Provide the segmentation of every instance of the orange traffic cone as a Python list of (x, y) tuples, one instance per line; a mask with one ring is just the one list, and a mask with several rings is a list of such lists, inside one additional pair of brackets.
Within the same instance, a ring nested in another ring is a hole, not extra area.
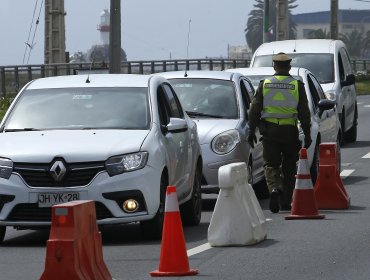
[(312, 182), (308, 167), (307, 151), (304, 147), (300, 151), (300, 156), (298, 164), (298, 171), (296, 177), (296, 182), (294, 191), (293, 196), (292, 208), (290, 216), (284, 218), (288, 220), (297, 219), (322, 219), (326, 216), (322, 215), (319, 215), (314, 193)]
[(337, 148), (335, 143), (320, 144), (319, 171), (314, 190), (315, 196), (317, 203), (319, 209), (348, 209), (350, 205), (350, 199), (345, 189), (339, 174), (338, 162), (337, 153)]
[(159, 269), (154, 271), (150, 272), (150, 276), (181, 276), (194, 275), (198, 274), (198, 270), (190, 269), (187, 254), (181, 219), (175, 186), (168, 186), (166, 194), (165, 213), (163, 229), (161, 249)]

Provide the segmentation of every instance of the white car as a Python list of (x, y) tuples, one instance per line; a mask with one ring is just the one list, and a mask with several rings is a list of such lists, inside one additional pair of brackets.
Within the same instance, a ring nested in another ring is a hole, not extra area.
[(184, 109), (190, 117), (196, 120), (203, 158), (203, 169), (202, 192), (207, 193), (213, 193), (218, 192), (219, 188), (218, 183), (218, 171), (221, 166), (236, 162), (245, 162), (248, 167), (248, 178), (249, 182), (254, 188), (257, 196), (261, 197), (266, 196), (267, 188), (264, 182), (264, 176), (262, 154), (262, 144), (259, 140), (254, 149), (250, 148), (247, 139), (249, 129), (248, 124), (248, 111), (254, 92), (254, 88), (248, 79), (240, 73), (230, 73), (222, 71), (172, 71), (158, 74), (169, 80), (176, 92)]
[(170, 185), (176, 186), (183, 222), (192, 225), (199, 224), (201, 217), (201, 197), (200, 186), (202, 170), (202, 160), (196, 125), (184, 112), (173, 89), (167, 80), (159, 76), (110, 74), (63, 76), (39, 79), (31, 82), (22, 89), (13, 102), (0, 125), (0, 241), (3, 241), (6, 227), (11, 226), (17, 229), (48, 227), (51, 223), (51, 206), (71, 200), (95, 200), (97, 219), (99, 225), (119, 224), (139, 221), (144, 234), (153, 237), (160, 237), (162, 228), (166, 187)]
[(292, 59), (291, 63), (293, 67), (302, 67), (311, 71), (315, 76), (330, 100), (336, 100), (336, 105), (341, 126), (341, 143), (348, 142), (355, 142), (357, 138), (357, 129), (358, 119), (357, 100), (355, 88), (355, 77), (352, 70), (351, 61), (348, 52), (344, 43), (340, 40), (322, 39), (302, 39), (298, 40), (286, 40), (267, 43), (262, 44), (255, 52), (251, 61), (251, 67), (267, 67), (271, 66), (273, 53), (284, 52), (288, 54)]
[[(316, 78), (309, 70), (302, 68), (291, 68), (290, 73), (293, 77), (302, 81), (305, 85), (305, 90), (307, 95), (308, 103), (311, 114), (311, 137), (313, 142), (308, 149), (308, 160), (311, 173), (311, 177), (314, 184), (318, 174), (319, 162), (319, 147), (320, 143), (329, 142), (333, 142), (337, 143), (338, 161), (339, 168), (341, 163), (340, 148), (340, 141), (341, 129), (335, 106), (335, 101), (329, 100), (327, 99), (323, 90)], [(271, 67), (257, 67), (255, 68), (248, 68), (228, 69), (227, 72), (237, 72), (241, 73), (250, 79), (256, 90), (260, 81), (273, 75), (276, 71)], [(304, 135), (302, 130), (300, 128), (300, 139), (302, 142), (302, 146), (304, 143)]]

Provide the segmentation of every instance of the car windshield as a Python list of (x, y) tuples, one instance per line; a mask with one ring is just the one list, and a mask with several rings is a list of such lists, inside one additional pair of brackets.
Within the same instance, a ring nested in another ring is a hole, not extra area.
[[(334, 83), (334, 58), (333, 54), (325, 54), (313, 53), (315, 54), (307, 53), (294, 53), (289, 55), (292, 59), (291, 63), (292, 67), (300, 67), (305, 68), (311, 71), (316, 77), (321, 84), (330, 83)], [(253, 67), (272, 67), (272, 55), (262, 55), (260, 56), (256, 56), (254, 62)]]
[(59, 88), (57, 89), (38, 89), (26, 90), (17, 101), (4, 127), (5, 131), (34, 130), (57, 129), (148, 129), (150, 122), (147, 88)]
[(235, 92), (233, 84), (231, 81), (212, 79), (190, 78), (184, 79), (169, 79), (175, 90), (185, 111), (191, 116), (198, 117), (207, 117), (235, 119), (238, 118), (238, 113)]

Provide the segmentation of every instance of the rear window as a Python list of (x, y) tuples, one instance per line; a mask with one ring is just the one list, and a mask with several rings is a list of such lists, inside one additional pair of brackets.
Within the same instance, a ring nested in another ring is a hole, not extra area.
[[(321, 84), (330, 83), (334, 83), (334, 58), (333, 54), (320, 54), (316, 53), (312, 54), (308, 53), (294, 53), (289, 55), (292, 59), (291, 67), (300, 67), (305, 68), (311, 71), (315, 76)], [(253, 67), (272, 67), (272, 55), (264, 55), (262, 56), (256, 56), (254, 62)]]

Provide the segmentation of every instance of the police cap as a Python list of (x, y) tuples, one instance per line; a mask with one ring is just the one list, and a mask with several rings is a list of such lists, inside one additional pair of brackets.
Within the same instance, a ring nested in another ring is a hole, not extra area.
[(290, 63), (292, 60), (288, 55), (282, 52), (281, 52), (277, 54), (272, 57), (272, 59), (275, 64), (282, 65), (282, 66), (285, 65), (290, 65)]

